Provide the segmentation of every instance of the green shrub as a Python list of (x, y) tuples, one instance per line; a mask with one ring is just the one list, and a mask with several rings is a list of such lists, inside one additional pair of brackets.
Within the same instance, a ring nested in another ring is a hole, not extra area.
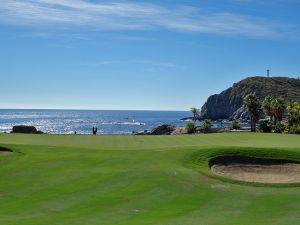
[(272, 126), (270, 120), (263, 120), (265, 121), (261, 121), (258, 128), (260, 132), (266, 133), (270, 133), (272, 130)]
[(232, 129), (240, 129), (240, 121), (238, 120), (233, 120), (232, 123)]
[(286, 125), (282, 122), (277, 122), (275, 126), (273, 128), (273, 132), (276, 133), (283, 133), (285, 131), (286, 127)]
[(208, 133), (209, 133), (210, 130), (212, 126), (212, 121), (209, 119), (204, 119), (202, 122), (201, 128), (201, 132)]
[(195, 123), (187, 123), (186, 125), (186, 129), (188, 134), (192, 134), (195, 133), (196, 129), (195, 125), (193, 124)]
[(300, 134), (300, 122), (299, 124), (295, 124), (289, 128), (289, 133), (292, 134)]

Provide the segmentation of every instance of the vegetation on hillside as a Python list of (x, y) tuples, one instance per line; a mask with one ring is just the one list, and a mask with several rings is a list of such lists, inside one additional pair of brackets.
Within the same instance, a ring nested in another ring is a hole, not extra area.
[(241, 119), (245, 120), (249, 119), (249, 114), (248, 116), (247, 110), (243, 103), (246, 96), (250, 94), (255, 94), (261, 102), (266, 96), (275, 96), (282, 97), (286, 101), (291, 99), (300, 102), (300, 80), (298, 79), (283, 77), (249, 77), (235, 84), (231, 87), (224, 91), (219, 94), (214, 95), (210, 96), (206, 102), (201, 109), (200, 117), (203, 119), (205, 118), (209, 118), (214, 120), (219, 119)]
[(234, 87), (233, 94), (236, 95), (242, 95), (246, 96), (247, 94), (254, 93), (259, 99), (263, 99), (267, 96), (279, 96), (285, 99), (293, 99), (300, 102), (300, 80), (292, 78), (284, 77), (250, 77), (238, 83), (233, 86)]
[[(244, 101), (249, 113), (251, 117), (251, 131), (255, 132), (256, 124), (261, 116), (262, 112), (265, 112), (269, 119), (261, 121), (259, 126), (259, 130), (263, 132), (267, 132), (282, 133), (286, 131), (290, 133), (296, 133), (296, 134), (300, 133), (299, 126), (300, 128), (300, 103), (295, 101), (296, 100), (291, 100), (287, 102), (281, 97), (266, 96), (261, 103), (258, 98), (255, 94), (250, 94), (245, 97)], [(284, 116), (287, 112), (287, 118), (284, 122)]]

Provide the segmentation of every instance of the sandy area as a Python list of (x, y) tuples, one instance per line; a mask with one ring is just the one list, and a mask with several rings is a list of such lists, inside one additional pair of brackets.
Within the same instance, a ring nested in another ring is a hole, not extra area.
[(280, 160), (282, 161), (270, 160), (265, 160), (261, 159), (255, 160), (252, 158), (248, 161), (245, 157), (241, 160), (234, 160), (235, 157), (230, 157), (232, 160), (227, 159), (222, 161), (223, 160), (217, 160), (210, 165), (212, 172), (218, 175), (238, 180), (250, 182), (267, 183), (276, 183), (280, 184), (287, 183), (300, 183), (300, 164), (295, 162)]
[(6, 152), (0, 151), (0, 155), (5, 155), (13, 153), (11, 152)]

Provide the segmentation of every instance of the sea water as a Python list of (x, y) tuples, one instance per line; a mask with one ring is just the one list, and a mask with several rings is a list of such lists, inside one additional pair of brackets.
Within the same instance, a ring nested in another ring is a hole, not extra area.
[(131, 111), (119, 110), (121, 111), (113, 110), (41, 110), (33, 109), (35, 110), (25, 109), (27, 110), (19, 109), (0, 109), (0, 132), (11, 132), (13, 125), (27, 125), (34, 126), (38, 129), (46, 133), (55, 134), (72, 134), (76, 132), (78, 134), (91, 134), (93, 126), (98, 128), (98, 134), (129, 134), (133, 132), (142, 132), (146, 130), (150, 130), (162, 124), (169, 124), (177, 126), (183, 126), (187, 123), (181, 120), (183, 118), (192, 116), (191, 112), (185, 111)]

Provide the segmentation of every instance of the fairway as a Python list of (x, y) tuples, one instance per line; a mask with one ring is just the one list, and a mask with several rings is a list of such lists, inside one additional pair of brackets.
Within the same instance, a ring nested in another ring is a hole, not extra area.
[(294, 135), (249, 133), (225, 133), (219, 134), (171, 136), (95, 135), (40, 135), (0, 134), (0, 146), (12, 149), (13, 154), (0, 154), (0, 224), (7, 225), (144, 225), (246, 225), (270, 224), (283, 225), (300, 224), (300, 184), (286, 185), (252, 184), (230, 180), (213, 174), (208, 167), (208, 159), (220, 155), (238, 155), (278, 158), (300, 161), (300, 136)]

